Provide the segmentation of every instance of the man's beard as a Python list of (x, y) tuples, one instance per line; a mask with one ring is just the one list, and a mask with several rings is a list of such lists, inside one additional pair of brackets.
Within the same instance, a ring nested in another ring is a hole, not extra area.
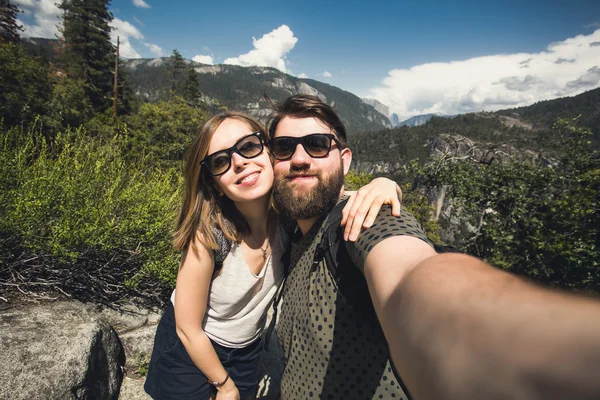
[[(340, 167), (328, 177), (323, 177), (322, 173), (318, 171), (312, 171), (305, 168), (292, 171), (287, 173), (283, 176), (275, 179), (273, 194), (273, 199), (276, 209), (286, 217), (295, 220), (304, 220), (323, 215), (331, 210), (335, 205), (339, 199), (340, 193), (344, 183), (344, 176), (341, 163)], [(318, 180), (317, 185), (311, 189), (302, 192), (296, 185), (287, 179), (296, 175), (314, 175)]]

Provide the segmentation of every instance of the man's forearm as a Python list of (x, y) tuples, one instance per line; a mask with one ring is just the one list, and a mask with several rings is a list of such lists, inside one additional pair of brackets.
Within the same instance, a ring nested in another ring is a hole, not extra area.
[(401, 282), (385, 305), (380, 316), (396, 368), (415, 399), (532, 399), (599, 398), (600, 392), (600, 303), (589, 299), (540, 288), (514, 276), (496, 269), (472, 257), (455, 254), (444, 254), (428, 258), (415, 267)]

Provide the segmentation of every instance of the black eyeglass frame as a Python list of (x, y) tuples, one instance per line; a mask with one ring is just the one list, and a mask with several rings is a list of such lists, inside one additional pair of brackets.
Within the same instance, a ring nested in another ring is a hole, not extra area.
[[(231, 168), (232, 156), (233, 151), (238, 154), (242, 157), (246, 159), (251, 159), (259, 156), (264, 152), (265, 144), (263, 133), (259, 131), (257, 131), (242, 137), (235, 144), (229, 148), (217, 151), (205, 157), (200, 163), (201, 167), (204, 167), (207, 172), (213, 177), (222, 175), (226, 173)], [(243, 141), (253, 136), (258, 137), (261, 146), (261, 150), (254, 156), (248, 157), (241, 153), (237, 146)], [(222, 153), (226, 153), (228, 157), (228, 166), (222, 173), (214, 174), (207, 165), (207, 161), (212, 157)]]
[[(297, 148), (298, 144), (301, 144), (304, 150), (310, 157), (315, 158), (326, 158), (329, 154), (332, 148), (332, 141), (336, 144), (340, 150), (343, 150), (345, 147), (334, 134), (326, 133), (314, 133), (299, 137), (285, 136), (281, 136), (273, 138), (268, 141), (268, 145), (271, 151), (271, 156), (275, 159), (279, 161), (285, 161), (291, 159), (295, 153)], [(305, 142), (309, 139), (306, 139), (315, 136), (323, 136), (329, 138), (329, 144), (327, 150), (325, 154), (321, 156), (314, 156), (306, 147)], [(292, 152), (288, 157), (280, 158), (276, 156), (275, 151), (275, 142), (279, 139), (286, 139), (294, 141), (294, 148)]]

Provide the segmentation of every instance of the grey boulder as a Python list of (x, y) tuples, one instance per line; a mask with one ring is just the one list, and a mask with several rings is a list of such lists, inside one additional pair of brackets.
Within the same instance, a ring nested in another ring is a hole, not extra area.
[(72, 301), (7, 309), (0, 312), (0, 399), (117, 399), (123, 378), (123, 367), (125, 363), (125, 355), (123, 347), (115, 331), (105, 319), (98, 317), (96, 307)]

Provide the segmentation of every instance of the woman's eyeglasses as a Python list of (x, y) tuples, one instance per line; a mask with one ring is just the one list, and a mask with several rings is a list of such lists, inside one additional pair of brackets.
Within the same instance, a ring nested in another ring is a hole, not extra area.
[(221, 150), (207, 156), (200, 162), (201, 166), (206, 167), (207, 171), (213, 176), (218, 176), (227, 172), (231, 166), (232, 153), (234, 152), (247, 159), (250, 159), (258, 156), (264, 151), (264, 146), (261, 132), (255, 132), (239, 139), (231, 148)]
[(305, 152), (313, 158), (322, 158), (327, 157), (331, 149), (333, 141), (341, 149), (345, 148), (338, 139), (332, 134), (316, 133), (300, 137), (296, 137), (282, 136), (274, 138), (269, 141), (269, 147), (274, 158), (281, 161), (287, 160), (291, 158), (295, 152), (298, 144), (302, 144)]

